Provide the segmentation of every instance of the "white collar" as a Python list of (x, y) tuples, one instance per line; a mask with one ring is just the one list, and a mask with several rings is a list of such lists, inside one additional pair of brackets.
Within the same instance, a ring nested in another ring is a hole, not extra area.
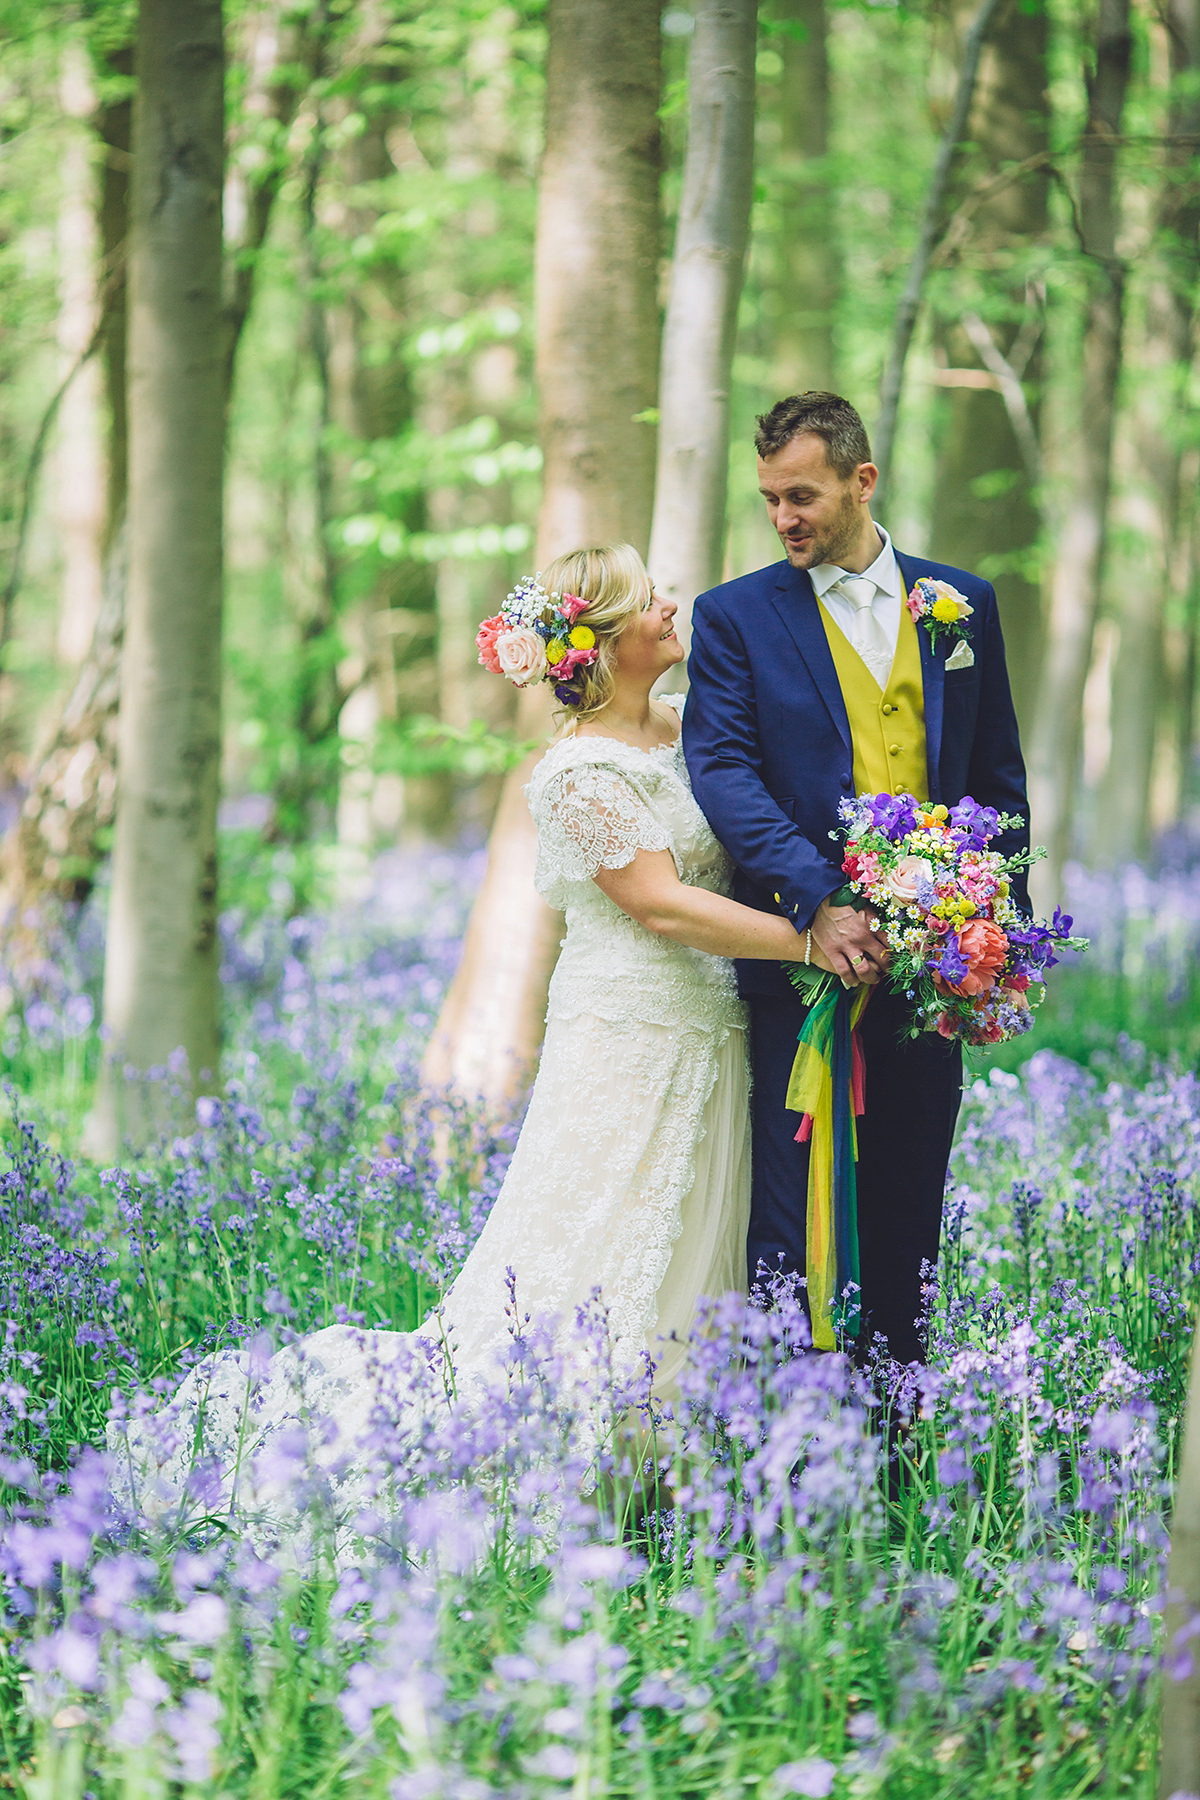
[[(862, 578), (872, 580), (879, 591), (890, 596), (901, 595), (901, 584), (898, 567), (890, 536), (881, 525), (874, 524), (881, 542), (881, 550), (869, 568), (861, 572)], [(823, 563), (810, 569), (809, 574), (815, 592), (820, 599), (850, 572), (836, 565)]]

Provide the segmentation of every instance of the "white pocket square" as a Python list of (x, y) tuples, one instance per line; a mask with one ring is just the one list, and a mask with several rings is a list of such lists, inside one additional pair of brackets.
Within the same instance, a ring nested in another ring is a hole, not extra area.
[(951, 656), (947, 660), (945, 664), (945, 672), (952, 672), (973, 667), (975, 662), (974, 653), (969, 643), (964, 639), (959, 641)]

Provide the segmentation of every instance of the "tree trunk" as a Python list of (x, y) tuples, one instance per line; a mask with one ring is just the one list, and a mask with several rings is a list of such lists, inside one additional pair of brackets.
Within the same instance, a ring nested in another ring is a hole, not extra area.
[(1164, 691), (1167, 656), (1165, 616), (1171, 594), (1187, 595), (1193, 481), (1185, 483), (1183, 445), (1193, 434), (1180, 428), (1189, 411), (1188, 391), (1200, 264), (1200, 195), (1191, 171), (1200, 125), (1200, 0), (1171, 0), (1164, 13), (1172, 87), (1167, 118), (1167, 145), (1157, 220), (1156, 265), (1146, 300), (1144, 353), (1137, 361), (1142, 375), (1134, 403), (1135, 463), (1144, 488), (1137, 498), (1139, 509), (1153, 515), (1147, 535), (1155, 548), (1155, 564), (1147, 579), (1130, 581), (1121, 588), (1121, 676), (1112, 691), (1112, 751), (1097, 820), (1094, 849), (1097, 861), (1113, 865), (1138, 857), (1148, 849), (1153, 827), (1151, 787), (1157, 744), (1176, 735), (1188, 660), (1186, 633), (1173, 632), (1170, 688)]
[(114, 1155), (127, 1132), (138, 1142), (162, 1121), (146, 1084), (131, 1080), (184, 1055), (192, 1089), (216, 1082), (219, 1056), (216, 825), (219, 773), (222, 580), (222, 487), (226, 405), (221, 233), (224, 156), (224, 52), (220, 0), (140, 0), (129, 266), (129, 582), (119, 727), (119, 791), (105, 970), (104, 1016), (111, 1042), (93, 1128), (96, 1149)]
[[(113, 824), (115, 795), (116, 728), (125, 594), (125, 539), (123, 527), (127, 488), (126, 343), (126, 257), (132, 105), (127, 96), (106, 103), (95, 116), (95, 128), (103, 153), (97, 200), (102, 291), (101, 350), (107, 429), (102, 595), (91, 643), (59, 717), (32, 755), (21, 817), (3, 847), (4, 945), (6, 956), (20, 966), (43, 955), (43, 913), (61, 902), (81, 902), (92, 890), (102, 837)], [(106, 60), (106, 76), (127, 79), (132, 75), (132, 48), (114, 50)]]
[(829, 154), (830, 86), (826, 0), (777, 0), (770, 16), (782, 28), (772, 42), (778, 47), (784, 68), (779, 85), (780, 142), (773, 173), (780, 220), (775, 235), (775, 279), (778, 307), (773, 323), (773, 379), (778, 395), (835, 387), (834, 319), (841, 277), (840, 252), (835, 220), (834, 192), (826, 166)]
[[(1031, 728), (1041, 648), (1041, 591), (1034, 562), (1041, 525), (1040, 499), (998, 377), (992, 373), (992, 386), (947, 386), (938, 402), (937, 461), (931, 524), (932, 551), (939, 560), (988, 575), (996, 587), (1016, 707), (1023, 728)], [(1007, 364), (1017, 385), (1015, 404), (1024, 408), (1036, 452), (1041, 366), (1041, 294), (1030, 291), (1026, 267), (1047, 226), (1048, 173), (1043, 165), (993, 191), (974, 212), (970, 241), (962, 259), (971, 268), (970, 287), (982, 286), (985, 300), (972, 302), (966, 280), (957, 283), (958, 314), (975, 304), (984, 307), (986, 318), (974, 320), (974, 336)], [(1027, 12), (1018, 0), (1004, 0), (994, 19), (983, 55), (967, 135), (972, 148), (962, 166), (959, 193), (1047, 152), (1049, 114), (1046, 81), (1047, 20), (1044, 11)], [(937, 332), (937, 343), (952, 373), (967, 367), (988, 374), (980, 348), (949, 308)]]
[(874, 456), (880, 472), (876, 498), (877, 507), (883, 505), (889, 482), (906, 364), (935, 247), (944, 228), (943, 209), (952, 169), (970, 117), (982, 51), (999, 0), (981, 0), (966, 31), (952, 114), (941, 141), (925, 199), (918, 236), (894, 317), (891, 343), (881, 377), (878, 421), (873, 436)]
[(1088, 85), (1088, 115), (1082, 145), (1078, 217), (1089, 290), (1084, 314), (1079, 422), (1071, 491), (1059, 533), (1050, 594), (1050, 609), (1030, 759), (1030, 795), (1035, 839), (1046, 843), (1048, 860), (1033, 870), (1033, 895), (1042, 911), (1058, 898), (1063, 865), (1070, 849), (1072, 809), (1077, 785), (1083, 701), (1101, 592), (1116, 395), (1121, 366), (1125, 271), (1116, 249), (1119, 208), (1116, 161), (1131, 62), (1130, 0), (1100, 0), (1097, 22), (1096, 66)]
[[(110, 580), (109, 566), (123, 536), (128, 484), (128, 430), (126, 376), (127, 317), (127, 249), (132, 138), (132, 98), (125, 95), (105, 104), (96, 115), (96, 129), (103, 151), (99, 196), (100, 241), (107, 295), (103, 318), (102, 364), (108, 413), (108, 438), (105, 535), (106, 583)], [(108, 76), (129, 80), (133, 73), (133, 48), (125, 45), (107, 58)]]
[[(474, 638), (479, 620), (495, 610), (496, 598), (508, 588), (509, 558), (501, 555), (439, 559), (436, 572), (438, 717), (459, 730), (482, 718), (492, 729), (508, 730), (515, 712), (516, 692), (480, 668)], [(451, 146), (446, 169), (458, 181), (492, 185), (509, 180), (522, 168), (513, 115), (515, 10), (500, 6), (471, 37), (462, 77), (448, 120)], [(496, 419), (502, 438), (512, 438), (523, 429), (516, 410), (523, 390), (517, 348), (510, 338), (486, 343), (467, 359), (443, 357), (430, 369), (421, 416), (424, 427), (434, 438), (484, 416)], [(485, 487), (462, 482), (430, 491), (427, 500), (431, 530), (448, 536), (461, 528), (504, 527), (512, 522), (511, 491), (503, 482)], [(455, 783), (452, 823), (487, 826), (494, 816), (499, 783), (487, 778)], [(503, 229), (503, 216), (494, 204), (472, 207), (462, 222), (465, 236)], [(478, 303), (512, 309), (512, 292), (497, 290)], [(455, 243), (450, 249), (452, 259), (461, 252)]]
[(729, 452), (731, 370), (738, 308), (748, 241), (753, 182), (757, 0), (699, 0), (690, 51), (688, 137), (662, 354), (658, 462), (649, 563), (658, 591), (678, 604), (676, 627), (685, 647), (690, 645), (692, 604), (696, 596), (720, 581), (724, 545)]
[[(576, 546), (625, 539), (645, 548), (652, 504), (654, 432), (637, 418), (653, 406), (658, 356), (657, 302), (660, 58), (659, 6), (650, 0), (550, 0), (548, 15), (546, 137), (540, 182), (535, 268), (537, 369), (544, 471), (536, 566)], [(560, 923), (533, 888), (536, 837), (522, 793), (531, 762), (508, 776), (492, 834), (487, 874), (474, 907), (461, 961), (425, 1059), (425, 1080), (507, 1108), (522, 1093), (533, 1070)], [(552, 707), (545, 684), (520, 695), (518, 735), (545, 737)]]
[(1200, 507), (1197, 503), (1196, 491), (1200, 474), (1195, 449), (1184, 462), (1192, 477), (1185, 523), (1181, 532), (1178, 562), (1179, 575), (1178, 590), (1183, 597), (1183, 615), (1176, 632), (1174, 645), (1177, 688), (1175, 767), (1177, 816), (1183, 813), (1195, 797), (1197, 784), (1195, 764), (1196, 736), (1197, 683), (1200, 678)]
[(658, 8), (647, 0), (550, 0), (548, 11), (546, 138), (539, 183), (535, 276), (535, 329), (544, 487), (536, 557), (539, 563), (576, 546), (625, 539), (646, 550), (653, 503), (655, 435), (651, 424), (633, 422), (655, 404), (658, 369), (659, 144), (660, 46)]
[[(6, 952), (20, 961), (42, 954), (40, 916), (48, 904), (87, 898), (113, 817), (120, 668), (125, 616), (127, 463), (126, 278), (132, 102), (122, 96), (106, 103), (94, 119), (103, 154), (98, 203), (104, 301), (101, 344), (108, 425), (102, 600), (91, 644), (59, 720), (31, 759), (27, 795), (17, 829), (6, 839), (3, 855)], [(254, 135), (259, 156), (236, 159), (228, 183), (231, 202), (225, 269), (224, 352), (227, 391), (236, 350), (252, 301), (258, 258), (287, 163), (286, 134), (311, 75), (317, 45), (306, 20), (284, 28), (277, 14), (256, 20), (247, 54), (251, 82), (244, 103), (247, 136)], [(106, 55), (106, 77), (128, 79), (133, 73), (133, 48), (124, 46)]]
[[(64, 395), (57, 420), (57, 508), (62, 550), (62, 583), (57, 645), (59, 659), (71, 668), (80, 665), (89, 647), (101, 600), (105, 500), (104, 461), (100, 412), (102, 377), (95, 361), (89, 359)], [(92, 342), (99, 316), (97, 236), (93, 197), (93, 143), (84, 123), (96, 104), (85, 50), (74, 41), (65, 47), (60, 92), (65, 113), (81, 122), (65, 147), (62, 162), (63, 200), (59, 223), (60, 294), (59, 341), (65, 374)]]

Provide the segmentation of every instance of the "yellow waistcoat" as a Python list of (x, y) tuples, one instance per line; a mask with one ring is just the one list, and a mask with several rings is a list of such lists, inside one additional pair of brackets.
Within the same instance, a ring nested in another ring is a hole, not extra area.
[(853, 754), (854, 793), (910, 793), (920, 800), (929, 799), (923, 687), (917, 624), (903, 605), (896, 651), (887, 687), (881, 692), (877, 681), (823, 605), (818, 604), (850, 724)]

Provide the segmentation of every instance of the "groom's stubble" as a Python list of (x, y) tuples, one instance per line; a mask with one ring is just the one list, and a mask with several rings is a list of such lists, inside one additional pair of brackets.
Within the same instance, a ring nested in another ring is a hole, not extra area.
[(827, 525), (818, 529), (803, 547), (792, 547), (785, 533), (779, 533), (787, 560), (794, 568), (809, 569), (825, 564), (841, 566), (854, 551), (861, 528), (861, 506), (848, 484), (841, 496), (836, 515)]

